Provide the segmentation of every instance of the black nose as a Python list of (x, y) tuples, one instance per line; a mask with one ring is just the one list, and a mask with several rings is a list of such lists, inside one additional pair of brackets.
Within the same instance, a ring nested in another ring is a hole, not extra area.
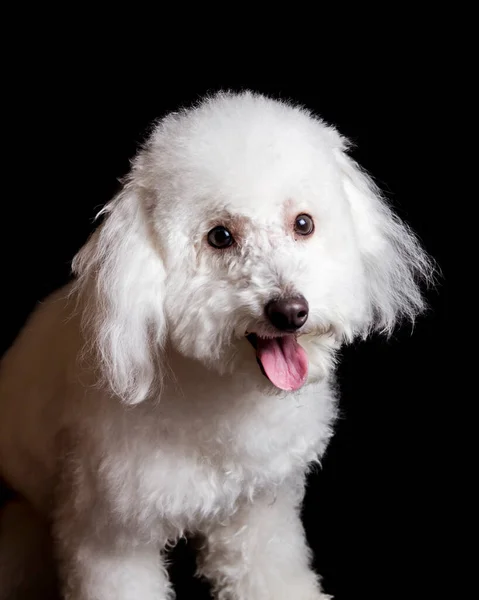
[(265, 308), (266, 315), (271, 323), (279, 330), (292, 333), (301, 328), (307, 320), (308, 316), (309, 308), (307, 301), (303, 296), (298, 296), (291, 298), (287, 298), (270, 301)]

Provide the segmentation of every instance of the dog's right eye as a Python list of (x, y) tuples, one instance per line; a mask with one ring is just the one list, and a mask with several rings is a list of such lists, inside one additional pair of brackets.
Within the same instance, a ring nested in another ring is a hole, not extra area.
[(234, 240), (233, 236), (229, 230), (222, 226), (217, 226), (210, 231), (207, 236), (208, 242), (212, 247), (219, 249), (227, 248), (233, 244)]

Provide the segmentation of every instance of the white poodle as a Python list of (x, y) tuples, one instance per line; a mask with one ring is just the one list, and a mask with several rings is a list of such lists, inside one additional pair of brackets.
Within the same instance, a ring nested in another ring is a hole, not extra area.
[[(336, 410), (334, 383), (335, 352), (343, 344), (374, 331), (389, 333), (400, 318), (413, 319), (424, 307), (419, 284), (432, 276), (431, 263), (414, 236), (386, 205), (372, 181), (347, 155), (348, 143), (337, 131), (304, 109), (248, 92), (239, 94), (222, 93), (161, 120), (138, 155), (120, 193), (101, 211), (105, 219), (73, 261), (74, 281), (41, 303), (2, 362), (0, 384), (0, 470), (3, 479), (51, 526), (62, 597), (69, 600), (165, 600), (175, 597), (165, 569), (164, 550), (187, 532), (201, 537), (197, 572), (209, 579), (219, 600), (318, 600), (326, 598), (314, 573), (300, 517), (306, 473), (322, 455), (332, 433)], [(0, 597), (7, 598), (14, 574), (12, 509), (3, 513), (3, 561), (10, 561)]]

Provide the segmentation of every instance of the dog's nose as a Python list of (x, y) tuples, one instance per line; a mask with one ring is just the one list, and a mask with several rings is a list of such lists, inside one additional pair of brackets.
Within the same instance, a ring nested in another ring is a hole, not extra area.
[(268, 303), (265, 308), (266, 315), (271, 323), (279, 330), (291, 333), (296, 331), (304, 325), (308, 317), (309, 307), (306, 299), (302, 296), (295, 296), (297, 297), (273, 300)]

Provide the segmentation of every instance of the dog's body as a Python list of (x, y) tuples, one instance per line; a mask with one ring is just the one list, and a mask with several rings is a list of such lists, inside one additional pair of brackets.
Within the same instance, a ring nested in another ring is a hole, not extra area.
[(38, 308), (2, 362), (0, 385), (0, 474), (52, 525), (63, 595), (70, 600), (164, 600), (173, 596), (159, 551), (188, 531), (203, 538), (198, 571), (210, 579), (219, 600), (317, 600), (324, 598), (310, 560), (299, 516), (307, 468), (319, 460), (331, 435), (336, 411), (333, 383), (335, 350), (342, 344), (375, 329), (390, 331), (399, 316), (413, 317), (424, 308), (416, 279), (430, 276), (430, 264), (411, 233), (393, 216), (369, 181), (345, 154), (345, 143), (336, 132), (305, 112), (252, 94), (222, 95), (209, 99), (194, 109), (163, 119), (138, 157), (123, 190), (106, 209), (107, 218), (74, 260), (75, 281), (49, 298)]

